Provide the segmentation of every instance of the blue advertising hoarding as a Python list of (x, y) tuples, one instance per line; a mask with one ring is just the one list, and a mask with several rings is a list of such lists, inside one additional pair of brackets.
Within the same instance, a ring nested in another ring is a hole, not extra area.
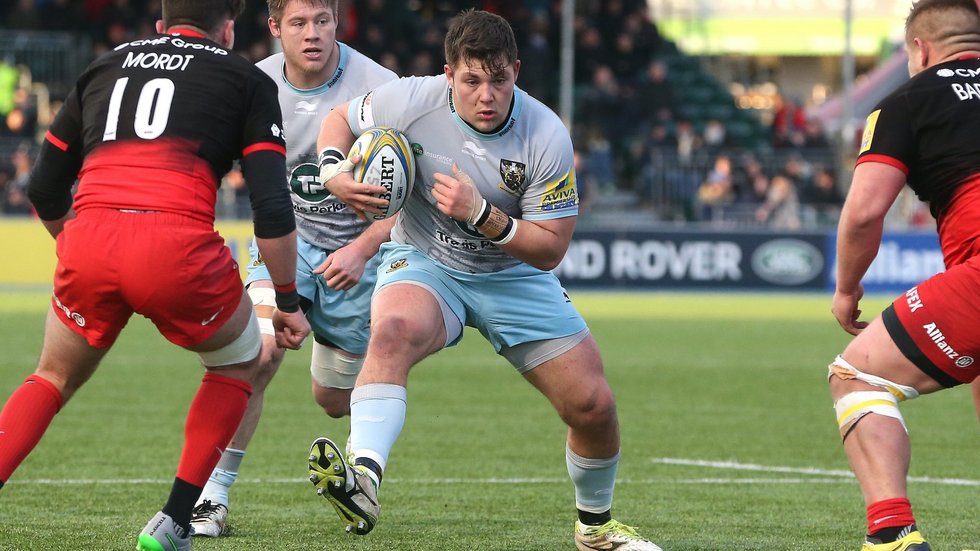
[[(943, 256), (939, 246), (938, 235), (934, 232), (906, 233), (892, 233), (884, 233), (878, 254), (862, 281), (866, 293), (901, 293), (937, 273), (944, 271)], [(833, 265), (829, 271), (828, 288), (833, 290), (836, 282), (836, 234), (831, 233), (827, 237), (826, 251)]]
[(631, 232), (581, 231), (576, 233), (563, 261), (555, 271), (567, 288), (599, 288), (675, 289), (724, 288), (764, 289), (773, 288), (796, 289), (824, 289), (827, 281), (826, 235), (822, 233), (784, 235), (764, 232), (752, 233), (639, 231)]
[[(835, 284), (836, 233), (831, 232), (795, 233), (685, 231), (617, 231), (583, 230), (576, 232), (563, 261), (555, 271), (567, 288), (678, 289), (814, 290), (833, 291)], [(898, 294), (945, 268), (936, 233), (917, 233), (885, 233), (877, 258), (863, 280), (866, 292)]]

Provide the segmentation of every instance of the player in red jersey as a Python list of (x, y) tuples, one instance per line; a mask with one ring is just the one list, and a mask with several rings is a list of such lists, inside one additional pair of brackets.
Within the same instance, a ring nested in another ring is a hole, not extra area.
[(251, 302), (243, 288), (239, 269), (214, 227), (215, 199), (221, 176), (239, 159), (252, 197), (255, 235), (277, 291), (276, 335), (279, 346), (297, 349), (309, 330), (295, 290), (296, 228), (285, 180), (285, 147), (275, 83), (232, 50), (235, 18), (244, 10), (244, 0), (164, 0), (157, 36), (122, 44), (92, 63), (77, 82), (49, 130), (30, 178), (28, 194), (46, 228), (57, 240), (58, 261), (42, 351), (36, 371), (13, 394), (0, 413), (0, 484), (7, 480), (40, 439), (57, 411), (94, 372), (133, 312), (149, 318), (169, 341), (199, 354), (206, 372), (186, 418), (184, 446), (169, 499), (139, 535), (137, 550), (188, 551), (191, 547), (189, 524), (194, 503), (245, 412), (262, 340)]
[[(931, 549), (917, 528), (905, 487), (912, 449), (898, 402), (975, 380), (980, 370), (980, 247), (980, 145), (975, 132), (980, 122), (980, 14), (975, 0), (921, 0), (914, 5), (906, 21), (906, 41), (911, 79), (879, 103), (868, 118), (851, 187), (842, 212), (838, 233), (837, 284), (831, 310), (844, 330), (856, 336), (831, 365), (829, 381), (845, 451), (860, 485), (867, 507), (868, 533), (863, 551), (926, 551)], [(870, 323), (859, 320), (863, 277), (879, 249), (885, 215), (906, 183), (934, 214), (947, 269), (907, 291)]]

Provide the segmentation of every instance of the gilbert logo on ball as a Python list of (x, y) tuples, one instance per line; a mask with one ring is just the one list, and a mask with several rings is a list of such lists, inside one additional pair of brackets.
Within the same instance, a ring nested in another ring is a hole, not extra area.
[(353, 177), (356, 181), (384, 187), (386, 191), (377, 196), (389, 201), (387, 208), (380, 214), (367, 213), (368, 219), (379, 220), (389, 218), (398, 212), (412, 192), (415, 176), (415, 159), (410, 141), (401, 131), (388, 127), (375, 127), (364, 132), (353, 144), (348, 154), (348, 159), (357, 154), (362, 156), (361, 161), (354, 166)]

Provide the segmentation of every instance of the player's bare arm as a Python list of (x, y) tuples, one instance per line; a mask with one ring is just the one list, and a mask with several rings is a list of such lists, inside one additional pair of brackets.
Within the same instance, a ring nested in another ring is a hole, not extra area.
[(381, 244), (388, 241), (397, 215), (387, 219), (374, 222), (360, 235), (352, 242), (328, 255), (324, 262), (313, 271), (322, 276), (329, 287), (338, 290), (347, 290), (353, 287), (362, 277), (366, 263), (377, 253), (380, 248)]
[(434, 173), (435, 184), (432, 191), (439, 210), (452, 218), (469, 223), (498, 246), (514, 257), (542, 270), (553, 270), (561, 261), (570, 243), (577, 217), (573, 216), (558, 219), (537, 221), (516, 220), (484, 200), (469, 176), (453, 165), (453, 175)]
[(360, 161), (359, 155), (347, 160), (346, 155), (356, 139), (349, 126), (346, 117), (349, 101), (330, 111), (321, 124), (320, 132), (317, 141), (317, 147), (320, 157), (320, 181), (331, 193), (351, 208), (361, 219), (365, 219), (365, 213), (381, 214), (381, 208), (387, 207), (387, 201), (374, 196), (386, 192), (383, 187), (361, 183), (354, 180), (351, 173), (355, 164)]
[(863, 295), (861, 281), (877, 254), (881, 241), (885, 216), (905, 184), (906, 176), (902, 171), (890, 165), (874, 162), (865, 162), (856, 167), (851, 187), (841, 213), (837, 239), (837, 254), (838, 260), (836, 289), (832, 304), (832, 313), (845, 331), (855, 335), (867, 326), (867, 322), (858, 320), (861, 313), (858, 304)]

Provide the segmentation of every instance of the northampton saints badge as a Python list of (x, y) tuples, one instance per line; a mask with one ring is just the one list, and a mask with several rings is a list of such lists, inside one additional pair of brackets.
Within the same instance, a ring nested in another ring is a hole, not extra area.
[(503, 183), (510, 192), (521, 193), (526, 185), (526, 164), (513, 161), (501, 159), (500, 164), (500, 173)]

